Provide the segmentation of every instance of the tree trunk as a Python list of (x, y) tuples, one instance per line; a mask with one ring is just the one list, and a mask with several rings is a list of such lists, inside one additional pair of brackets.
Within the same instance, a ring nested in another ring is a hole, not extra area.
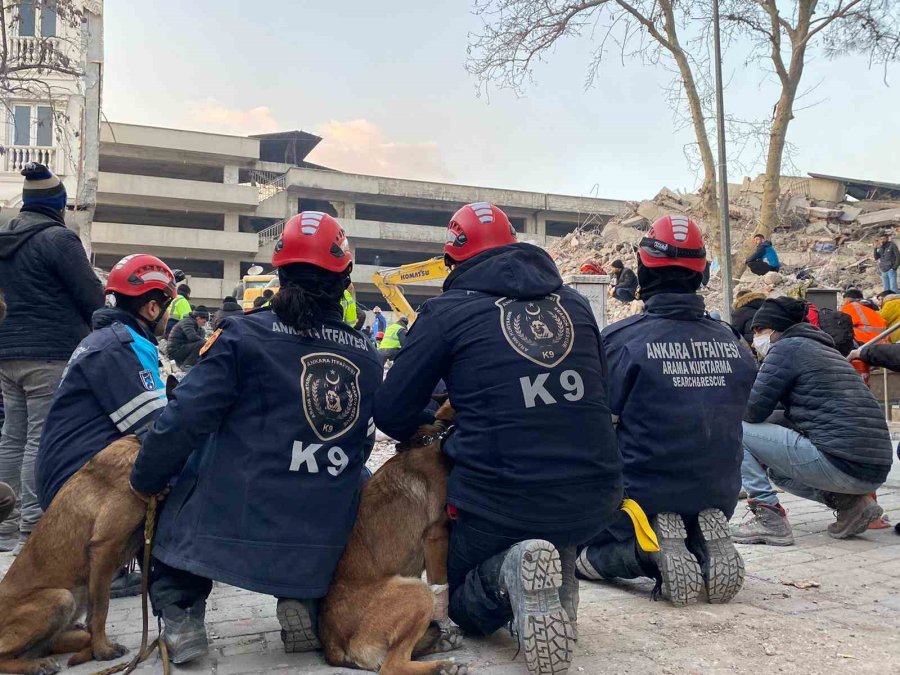
[(704, 211), (703, 219), (708, 225), (708, 244), (714, 255), (720, 252), (718, 200), (716, 189), (716, 164), (709, 140), (701, 101), (690, 63), (678, 40), (677, 29), (671, 0), (659, 0), (665, 15), (665, 31), (669, 45), (666, 45), (672, 54), (680, 73), (690, 113), (704, 172), (704, 179), (700, 190), (701, 204)]

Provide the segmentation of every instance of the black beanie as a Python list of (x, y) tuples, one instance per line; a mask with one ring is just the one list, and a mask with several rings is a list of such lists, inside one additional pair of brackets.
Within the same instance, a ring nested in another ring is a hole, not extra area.
[(806, 321), (808, 310), (808, 304), (804, 301), (787, 297), (779, 297), (772, 299), (766, 299), (756, 313), (751, 324), (751, 329), (764, 329), (769, 328), (781, 333), (794, 325)]
[(669, 266), (654, 268), (647, 267), (639, 260), (637, 273), (640, 291), (640, 299), (644, 301), (655, 295), (663, 293), (690, 294), (696, 293), (701, 285), (703, 274), (680, 266)]

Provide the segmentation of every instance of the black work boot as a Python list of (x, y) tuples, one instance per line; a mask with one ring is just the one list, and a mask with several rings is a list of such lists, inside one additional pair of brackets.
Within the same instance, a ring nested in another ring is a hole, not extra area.
[(883, 514), (883, 509), (870, 495), (851, 495), (827, 492), (823, 492), (823, 498), (826, 504), (836, 512), (837, 521), (829, 525), (827, 529), (829, 536), (838, 539), (845, 539), (865, 532), (869, 524), (879, 519)]
[(513, 612), (515, 631), (524, 654), (529, 675), (561, 675), (568, 671), (574, 647), (574, 629), (560, 603), (560, 589), (562, 585), (562, 568), (558, 551), (549, 541), (533, 539), (522, 542), (510, 548), (503, 561), (500, 571), (500, 589), (508, 598)]
[(781, 546), (787, 546), (795, 544), (791, 527), (781, 504), (771, 505), (749, 499), (746, 506), (753, 517), (739, 524), (731, 524), (730, 529), (730, 536), (735, 543), (746, 544), (761, 544)]
[(706, 509), (697, 516), (696, 524), (690, 524), (687, 542), (689, 548), (699, 561), (709, 602), (713, 604), (727, 603), (736, 596), (743, 586), (745, 571), (743, 558), (736, 549), (729, 535), (727, 519), (722, 511), (717, 509)]
[(572, 546), (559, 549), (562, 574), (562, 583), (559, 594), (561, 604), (572, 626), (575, 639), (578, 639), (577, 620), (577, 615), (579, 600), (579, 582), (576, 576), (576, 566), (577, 550), (576, 546)]
[(318, 601), (310, 599), (297, 600), (293, 599), (278, 599), (276, 614), (281, 626), (281, 637), (286, 653), (293, 653), (310, 651), (320, 649), (321, 645), (317, 633), (317, 625)]
[(656, 533), (660, 548), (656, 561), (662, 578), (662, 591), (675, 606), (682, 606), (695, 603), (703, 586), (703, 577), (699, 562), (686, 546), (687, 533), (681, 516), (677, 513), (665, 512), (657, 515), (653, 520), (653, 526)]
[(113, 579), (110, 589), (110, 598), (118, 598), (140, 596), (142, 589), (142, 574), (140, 570), (130, 571), (128, 567), (124, 567), (119, 569)]
[(169, 657), (172, 663), (179, 664), (189, 662), (206, 655), (208, 651), (208, 640), (205, 625), (205, 602), (201, 601), (188, 608), (184, 609), (176, 605), (170, 605), (162, 610), (161, 614), (163, 626), (162, 637), (168, 649)]

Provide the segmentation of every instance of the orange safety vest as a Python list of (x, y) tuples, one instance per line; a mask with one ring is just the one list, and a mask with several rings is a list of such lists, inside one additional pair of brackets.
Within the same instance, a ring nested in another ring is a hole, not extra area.
[(857, 342), (863, 344), (876, 337), (887, 328), (886, 320), (876, 311), (858, 302), (849, 302), (840, 310), (851, 317), (854, 329), (854, 336)]

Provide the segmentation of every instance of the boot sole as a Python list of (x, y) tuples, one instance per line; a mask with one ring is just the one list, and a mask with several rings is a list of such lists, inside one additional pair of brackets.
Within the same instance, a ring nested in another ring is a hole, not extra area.
[(708, 555), (706, 569), (702, 570), (707, 590), (708, 600), (711, 604), (723, 604), (733, 599), (741, 589), (744, 583), (745, 571), (744, 561), (729, 537), (727, 521), (722, 511), (715, 509), (706, 509), (699, 514), (698, 521), (701, 533), (706, 543)]
[(526, 542), (519, 571), (523, 593), (523, 616), (516, 617), (521, 628), (521, 638), (529, 675), (562, 675), (568, 671), (574, 647), (574, 630), (561, 605), (559, 591), (562, 584), (562, 567), (558, 551), (551, 543), (541, 540)]
[(276, 615), (282, 627), (281, 637), (286, 653), (296, 653), (316, 650), (321, 648), (321, 644), (315, 631), (309, 612), (303, 604), (297, 601), (289, 600), (283, 600), (278, 603)]
[(696, 558), (687, 548), (685, 540), (687, 535), (684, 524), (680, 516), (674, 513), (662, 513), (657, 516), (654, 528), (656, 532), (660, 547), (658, 566), (662, 577), (664, 592), (674, 606), (683, 606), (697, 602), (703, 583), (702, 571)]
[(833, 532), (829, 527), (828, 532), (829, 536), (836, 539), (844, 539), (861, 534), (867, 531), (869, 524), (877, 520), (882, 517), (884, 512), (882, 507), (873, 501), (863, 510), (858, 519), (849, 524), (844, 530)]

